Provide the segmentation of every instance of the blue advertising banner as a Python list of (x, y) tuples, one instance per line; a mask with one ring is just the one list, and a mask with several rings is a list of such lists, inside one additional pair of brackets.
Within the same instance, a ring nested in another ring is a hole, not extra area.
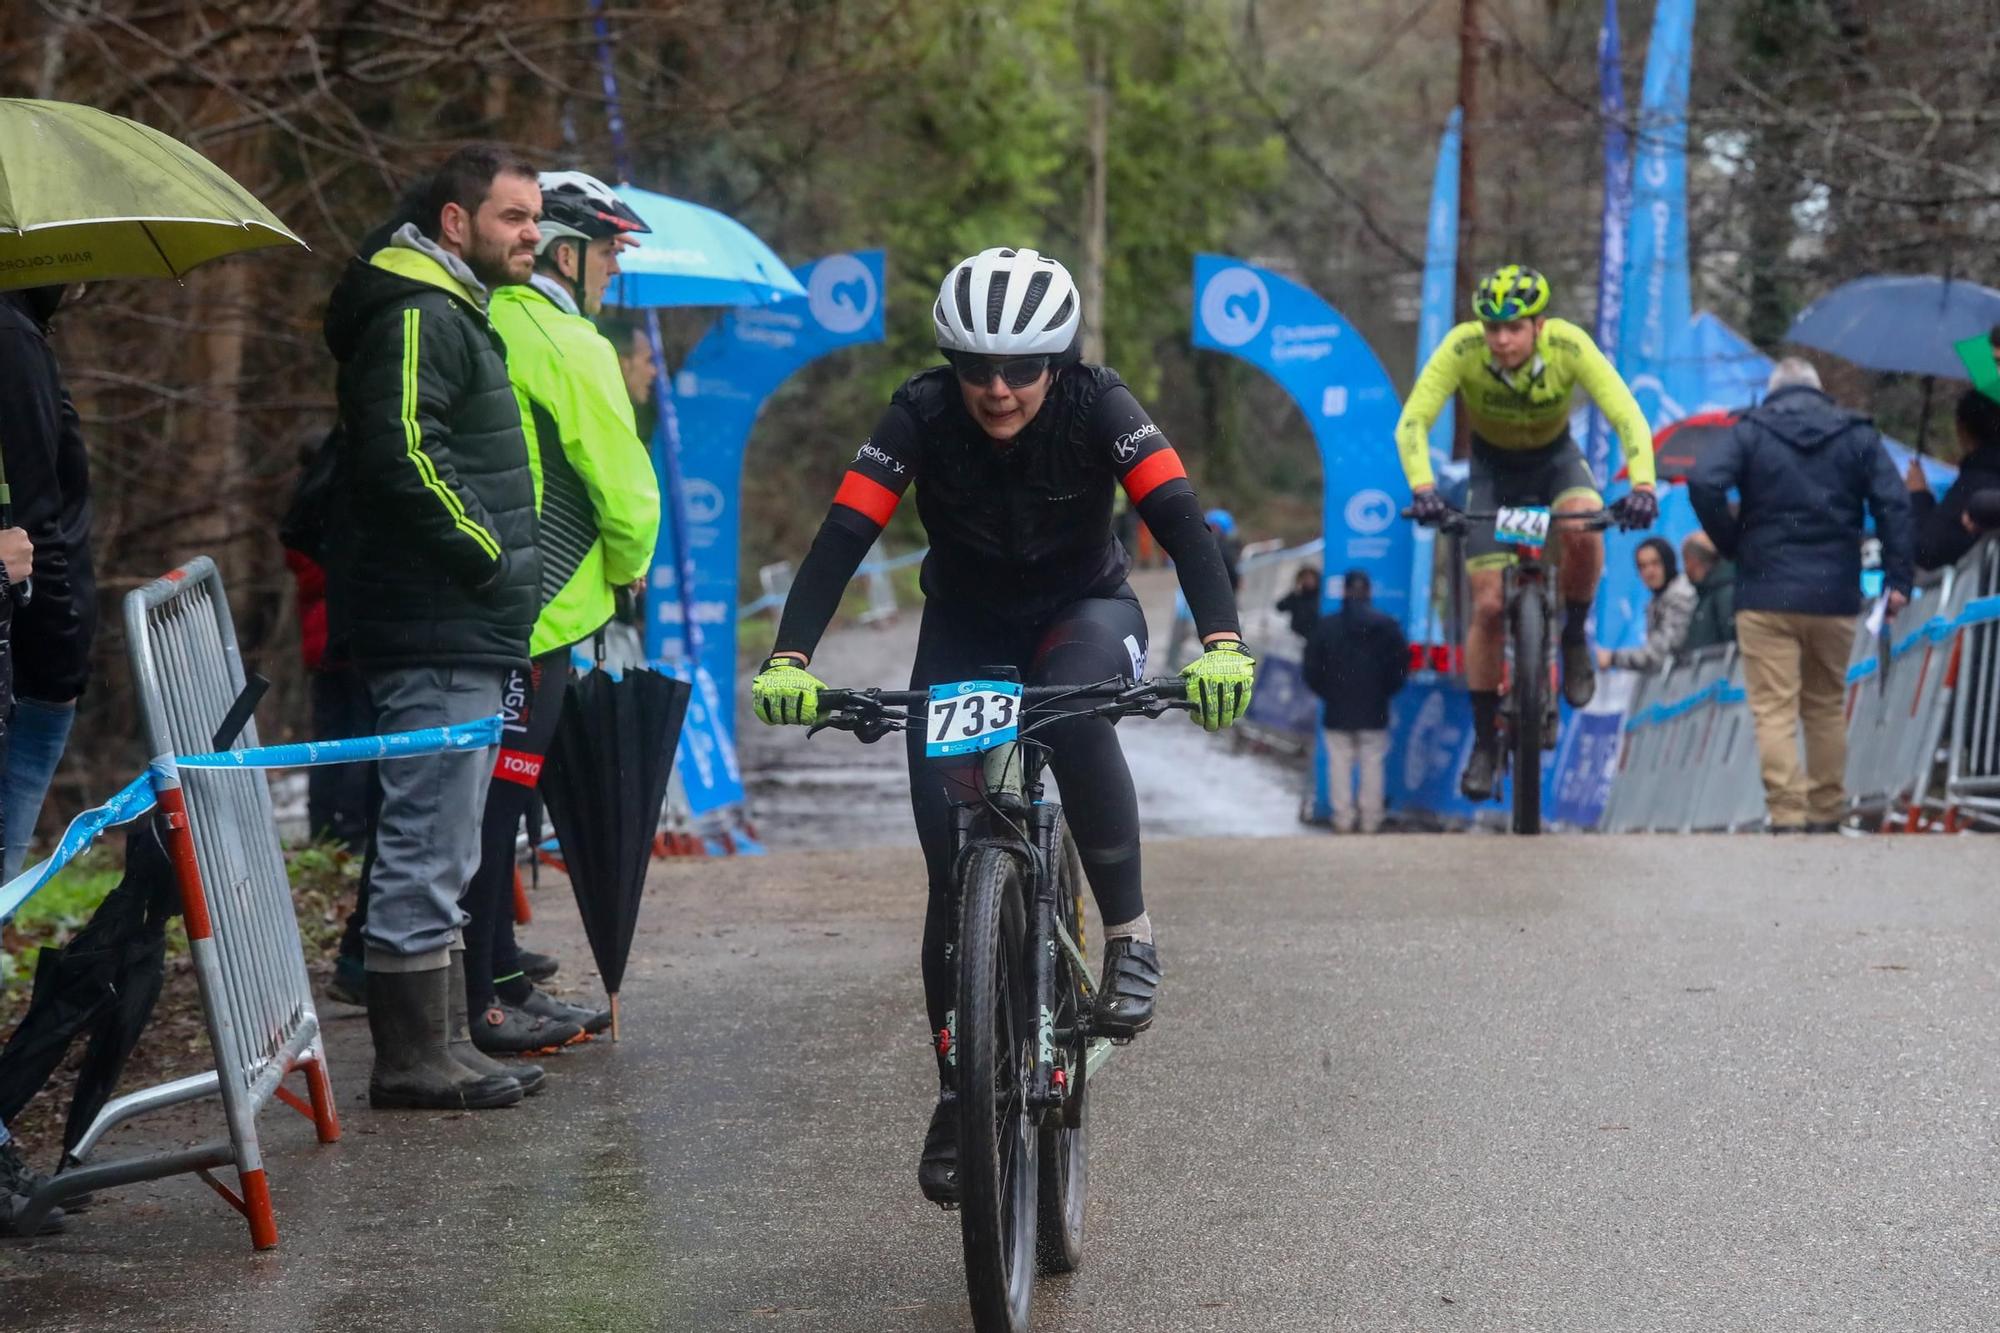
[[(690, 705), (677, 768), (696, 816), (742, 802), (743, 788), (736, 757), (735, 716), (740, 500), (744, 456), (751, 431), (767, 397), (805, 364), (840, 349), (884, 340), (884, 252), (879, 250), (829, 256), (794, 270), (808, 297), (726, 312), (694, 348), (673, 381), (673, 410), (684, 447), (678, 452), (686, 528), (678, 536), (664, 526), (650, 581), (646, 652), (652, 661), (670, 665), (696, 659), (701, 685)], [(683, 598), (676, 547), (684, 548), (691, 586)], [(655, 455), (666, 486), (664, 427)]]
[(1409, 600), (1410, 525), (1397, 517), (1408, 492), (1392, 442), (1401, 404), (1389, 378), (1370, 346), (1343, 316), (1318, 295), (1284, 277), (1233, 258), (1204, 254), (1195, 258), (1193, 345), (1239, 357), (1274, 378), (1298, 405), (1313, 432), (1322, 463), (1325, 567), (1336, 590), (1339, 572), (1360, 567), (1370, 575), (1377, 606), (1402, 619)]
[[(1633, 164), (1625, 123), (1626, 111), (1617, 0), (1606, 0), (1599, 34), (1600, 112), (1604, 127), (1604, 173), (1597, 316), (1594, 336), (1601, 350), (1616, 364), (1619, 358), (1620, 324), (1623, 316), (1627, 237), (1632, 205)], [(1601, 488), (1609, 479), (1610, 434), (1606, 418), (1592, 405), (1586, 457)]]
[(1558, 752), (1546, 767), (1552, 779), (1544, 795), (1544, 808), (1553, 820), (1575, 829), (1594, 830), (1608, 799), (1618, 763), (1624, 714), (1622, 710), (1569, 712), (1565, 718)]
[[(1411, 600), (1412, 526), (1398, 516), (1408, 489), (1392, 444), (1401, 402), (1374, 351), (1345, 318), (1316, 293), (1280, 275), (1233, 258), (1202, 253), (1195, 257), (1193, 346), (1229, 354), (1258, 367), (1283, 387), (1310, 423), (1322, 462), (1325, 585), (1337, 590), (1341, 573), (1358, 568), (1369, 574), (1376, 606), (1400, 621), (1408, 618)], [(1317, 808), (1326, 809), (1323, 765), (1316, 765)]]
[(1462, 684), (1436, 677), (1413, 679), (1392, 701), (1389, 756), (1386, 777), (1387, 804), (1391, 810), (1423, 810), (1451, 820), (1471, 821), (1477, 809), (1458, 792), (1458, 778), (1472, 741), (1472, 721), (1468, 694)]
[(1686, 184), (1687, 114), (1695, 0), (1659, 0), (1649, 47), (1633, 173), (1633, 192), (1616, 363), (1654, 426), (1685, 417), (1697, 393), (1684, 347), (1692, 317), (1689, 263)]

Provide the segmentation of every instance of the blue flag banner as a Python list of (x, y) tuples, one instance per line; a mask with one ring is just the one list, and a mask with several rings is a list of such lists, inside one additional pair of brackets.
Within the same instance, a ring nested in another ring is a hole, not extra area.
[[(1617, 365), (1624, 303), (1624, 285), (1632, 195), (1633, 163), (1625, 125), (1626, 113), (1617, 0), (1605, 0), (1598, 47), (1600, 78), (1600, 109), (1604, 130), (1604, 169), (1596, 340), (1607, 357)], [(1592, 404), (1588, 437), (1588, 461), (1601, 488), (1610, 478), (1610, 434), (1605, 416)]]
[(1697, 394), (1684, 344), (1692, 317), (1689, 264), (1686, 178), (1687, 156), (1687, 110), (1696, 0), (1660, 0), (1652, 29), (1634, 159), (1632, 201), (1617, 348), (1620, 369), (1650, 421), (1657, 426), (1686, 416)]
[[(1462, 111), (1453, 107), (1441, 136), (1433, 179), (1418, 325), (1417, 368), (1421, 368), (1455, 323), (1455, 295), (1460, 206), (1459, 181)], [(1434, 460), (1450, 458), (1452, 452), (1455, 404), (1448, 403), (1432, 428), (1430, 440)]]
[[(1454, 325), (1459, 213), (1459, 181), (1462, 111), (1454, 107), (1442, 132), (1434, 171), (1422, 281), (1415, 365), (1420, 370)], [(1419, 528), (1412, 532), (1409, 583), (1412, 595), (1404, 617), (1405, 633), (1415, 642), (1431, 642), (1436, 636), (1429, 590), (1436, 538), (1430, 528)], [(1434, 470), (1445, 470), (1452, 453), (1455, 403), (1447, 403), (1431, 430), (1430, 445)]]
[[(840, 349), (884, 340), (884, 251), (833, 254), (794, 270), (807, 297), (729, 311), (703, 336), (673, 380), (673, 406), (684, 447), (679, 456), (686, 526), (677, 538), (664, 526), (650, 582), (647, 652), (652, 661), (694, 683), (677, 766), (693, 814), (700, 816), (742, 803), (743, 786), (734, 743), (741, 489), (745, 454), (751, 432), (767, 398), (804, 365)], [(685, 565), (675, 559), (676, 546), (685, 551)], [(691, 585), (682, 596), (682, 567)]]

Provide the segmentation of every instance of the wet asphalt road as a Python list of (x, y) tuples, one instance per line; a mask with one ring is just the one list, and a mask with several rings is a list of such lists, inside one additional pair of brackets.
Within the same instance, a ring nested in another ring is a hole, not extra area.
[[(2000, 942), (1986, 845), (1975, 840), (1335, 838), (1321, 836), (1150, 846), (1150, 887), (1169, 971), (1160, 1029), (1118, 1056), (1094, 1085), (1093, 1183), (1085, 1270), (1041, 1287), (1037, 1327), (1048, 1330), (1310, 1330), (1993, 1329), (2000, 1290), (2000, 1178), (1994, 1145)], [(0, 1327), (54, 1330), (952, 1330), (964, 1328), (955, 1223), (919, 1199), (912, 1180), (930, 1078), (913, 965), (920, 915), (915, 854), (877, 850), (660, 866), (627, 987), (628, 1039), (561, 1056), (551, 1091), (516, 1110), (450, 1118), (365, 1109), (365, 1028), (354, 1016), (330, 1019), (346, 1139), (325, 1150), (282, 1108), (263, 1119), (282, 1240), (277, 1253), (253, 1256), (239, 1221), (190, 1177), (109, 1194), (63, 1238), (0, 1248)], [(571, 916), (546, 891), (535, 940), (583, 957)]]

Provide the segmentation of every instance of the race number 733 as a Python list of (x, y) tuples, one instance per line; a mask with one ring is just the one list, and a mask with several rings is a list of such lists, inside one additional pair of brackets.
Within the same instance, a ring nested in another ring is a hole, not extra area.
[(970, 681), (930, 686), (926, 733), (926, 756), (941, 757), (981, 752), (1018, 737), (1021, 687), (1018, 683), (999, 681)]

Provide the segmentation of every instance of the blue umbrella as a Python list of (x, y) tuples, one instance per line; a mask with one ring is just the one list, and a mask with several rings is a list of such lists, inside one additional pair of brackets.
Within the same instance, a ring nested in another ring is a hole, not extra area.
[(641, 244), (620, 254), (621, 274), (607, 291), (607, 303), (625, 307), (756, 306), (807, 295), (784, 262), (746, 226), (719, 212), (690, 202), (623, 185), (618, 194), (645, 220), (652, 232), (635, 237)]
[(1797, 317), (1786, 336), (1788, 341), (1830, 352), (1866, 369), (1965, 380), (1969, 377), (1953, 346), (1957, 341), (2000, 325), (2000, 291), (1974, 283), (1931, 276), (1875, 276), (1850, 281), (1812, 303)]

